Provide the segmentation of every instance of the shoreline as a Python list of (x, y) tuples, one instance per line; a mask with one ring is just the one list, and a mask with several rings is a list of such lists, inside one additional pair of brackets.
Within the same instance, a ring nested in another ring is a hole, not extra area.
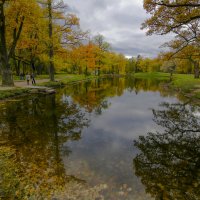
[(199, 79), (195, 79), (193, 74), (173, 74), (172, 79), (171, 81), (170, 78), (170, 74), (168, 73), (157, 72), (154, 72), (150, 73), (139, 73), (132, 75), (134, 77), (140, 79), (147, 79), (162, 80), (167, 82), (163, 85), (163, 89), (166, 89), (176, 93), (181, 96), (190, 100), (191, 101), (196, 103), (200, 105), (200, 77)]
[[(56, 93), (54, 92), (56, 88), (64, 87), (71, 84), (75, 84), (80, 82), (87, 81), (104, 77), (105, 76), (96, 76), (82, 77), (75, 75), (74, 76), (70, 76), (70, 78), (68, 79), (60, 79), (53, 82), (52, 82), (47, 79), (38, 79), (39, 84), (33, 85), (30, 84), (29, 87), (26, 83), (26, 81), (16, 81), (14, 87), (6, 87), (0, 86), (0, 102), (1, 102), (14, 99), (21, 96), (25, 96), (31, 94), (41, 94), (39, 93), (48, 94)], [(23, 83), (21, 82), (25, 83), (21, 86), (17, 86), (16, 83)], [(50, 92), (48, 91), (51, 90)]]
[[(167, 82), (163, 85), (163, 89), (168, 89), (182, 95), (186, 98), (193, 100), (200, 100), (200, 79), (195, 79), (194, 80), (193, 75), (183, 74), (174, 74), (172, 79), (170, 82), (170, 77), (169, 73), (153, 72), (151, 73), (140, 73), (125, 75), (116, 75), (118, 76), (112, 75), (90, 76), (86, 77), (83, 75), (66, 75), (62, 74), (60, 75), (56, 75), (56, 81), (52, 82), (47, 79), (39, 79), (35, 81), (40, 82), (34, 86), (34, 85), (27, 86), (25, 80), (22, 85), (22, 81), (17, 81), (15, 82), (16, 86), (14, 87), (4, 87), (0, 86), (0, 102), (16, 98), (21, 96), (28, 95), (34, 93), (44, 93), (48, 94), (48, 90), (46, 93), (45, 89), (53, 90), (57, 88), (66, 86), (72, 84), (76, 84), (80, 82), (83, 82), (100, 78), (112, 76), (110, 77), (126, 77), (130, 76), (134, 78), (143, 79), (147, 79), (162, 80)], [(20, 86), (19, 82), (20, 84), (21, 82), (21, 88)], [(52, 91), (49, 93), (53, 93)]]

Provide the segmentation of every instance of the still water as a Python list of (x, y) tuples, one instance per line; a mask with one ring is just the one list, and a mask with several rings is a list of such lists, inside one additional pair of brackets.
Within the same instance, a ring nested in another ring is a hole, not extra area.
[(114, 78), (112, 79), (104, 79), (75, 84), (58, 90), (56, 95), (34, 95), (1, 104), (0, 109), (0, 140), (6, 145), (16, 149), (19, 162), (32, 164), (36, 167), (44, 171), (42, 173), (50, 169), (54, 171), (54, 175), (85, 184), (91, 187), (103, 185), (101, 195), (107, 200), (133, 200), (170, 199), (200, 199), (200, 136), (199, 109), (163, 88), (164, 82), (129, 78)]

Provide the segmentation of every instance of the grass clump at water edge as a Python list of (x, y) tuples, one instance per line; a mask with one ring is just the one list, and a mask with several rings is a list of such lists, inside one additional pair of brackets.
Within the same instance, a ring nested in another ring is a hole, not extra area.
[(29, 90), (25, 88), (18, 88), (16, 89), (2, 90), (0, 90), (0, 100), (4, 99), (18, 96), (29, 92)]

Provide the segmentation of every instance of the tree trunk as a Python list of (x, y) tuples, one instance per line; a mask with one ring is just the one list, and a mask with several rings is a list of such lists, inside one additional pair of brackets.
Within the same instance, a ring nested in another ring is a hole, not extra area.
[(18, 60), (17, 64), (17, 68), (18, 72), (17, 70), (18, 75), (20, 75), (20, 66), (21, 62), (22, 61)]
[(0, 61), (1, 65), (2, 79), (2, 86), (13, 86), (14, 84), (12, 77), (12, 73), (10, 68), (8, 54), (7, 54), (6, 37), (6, 31), (5, 20), (4, 9), (4, 5), (5, 1), (1, 1), (3, 2), (0, 2)]
[(199, 63), (200, 62), (196, 61), (194, 63), (194, 77), (195, 79), (199, 78), (200, 69), (199, 68)]
[[(6, 38), (6, 31), (5, 16), (4, 12), (5, 0), (1, 0), (0, 3), (0, 61), (2, 70), (2, 86), (12, 86), (14, 85), (11, 68), (10, 65), (10, 60), (13, 55), (22, 30), (24, 19), (25, 19), (24, 16), (23, 16), (17, 31), (17, 28), (14, 29), (13, 34), (13, 41), (11, 45), (10, 50), (7, 49)], [(18, 23), (18, 19), (16, 19), (16, 23)]]
[(22, 65), (23, 65), (22, 72), (24, 76), (26, 72), (26, 67), (24, 61)]
[(14, 59), (14, 62), (16, 74), (18, 77), (20, 74), (20, 60), (16, 60), (15, 57), (15, 55), (13, 59)]
[(54, 64), (52, 60), (50, 60), (50, 64), (49, 71), (50, 79), (51, 81), (55, 81), (54, 74)]
[(11, 69), (10, 64), (7, 62), (2, 62), (1, 70), (2, 76), (2, 86), (14, 86), (14, 83)]
[(34, 59), (31, 59), (31, 68), (34, 73), (36, 69), (35, 67), (35, 63)]
[(51, 81), (55, 81), (54, 74), (54, 63), (53, 59), (54, 55), (53, 44), (53, 31), (52, 16), (52, 0), (48, 0), (48, 10), (49, 14), (48, 12), (49, 16), (49, 37), (50, 41), (49, 48), (49, 61), (50, 59), (49, 65), (50, 63), (49, 69), (49, 73), (50, 79)]
[(0, 60), (2, 67), (1, 65), (2, 79), (2, 86), (14, 86), (14, 82), (13, 80), (11, 68), (9, 62), (8, 55), (7, 57), (7, 52), (3, 51), (3, 47), (0, 52), (1, 56), (0, 54), (1, 58), (1, 62)]
[(5, 69), (4, 67), (2, 70), (2, 86), (14, 86), (13, 77), (12, 76), (12, 72), (10, 68), (10, 65), (8, 64)]

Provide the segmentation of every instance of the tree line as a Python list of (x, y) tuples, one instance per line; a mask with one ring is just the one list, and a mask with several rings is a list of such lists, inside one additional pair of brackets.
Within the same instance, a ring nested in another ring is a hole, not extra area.
[(51, 81), (55, 80), (54, 75), (56, 71), (67, 71), (73, 73), (85, 74), (87, 75), (91, 73), (100, 74), (100, 70), (103, 71), (111, 70), (115, 72), (123, 71), (126, 59), (125, 59), (124, 55), (112, 52), (111, 46), (107, 43), (101, 34), (91, 38), (90, 32), (81, 30), (78, 17), (74, 14), (69, 12), (69, 7), (62, 0), (58, 1), (54, 0), (0, 0), (0, 69), (2, 76), (2, 86), (14, 86), (13, 74), (19, 75), (20, 73), (35, 72), (38, 74), (45, 73), (49, 73), (49, 77)]
[(159, 71), (185, 73), (195, 73), (195, 78), (199, 78), (200, 40), (200, 35), (199, 20), (200, 12), (198, 0), (182, 0), (178, 1), (170, 0), (144, 0), (144, 8), (151, 16), (142, 25), (142, 29), (147, 29), (147, 35), (158, 34), (163, 35), (171, 33), (175, 35), (174, 39), (162, 45), (167, 47), (168, 51), (162, 52), (155, 58), (145, 58), (140, 55), (128, 59), (122, 54), (115, 53), (110, 45), (101, 34), (92, 37), (88, 31), (83, 31), (80, 26), (78, 17), (74, 14), (69, 12), (69, 7), (61, 0), (0, 0), (0, 69), (2, 76), (2, 86), (10, 86), (14, 85), (13, 78), (13, 74), (18, 75), (33, 72), (38, 74), (49, 73), (49, 77), (51, 81), (55, 80), (54, 76), (55, 72), (63, 71), (68, 73), (89, 75), (92, 74), (96, 75), (105, 74), (128, 74), (136, 72), (148, 72)]

